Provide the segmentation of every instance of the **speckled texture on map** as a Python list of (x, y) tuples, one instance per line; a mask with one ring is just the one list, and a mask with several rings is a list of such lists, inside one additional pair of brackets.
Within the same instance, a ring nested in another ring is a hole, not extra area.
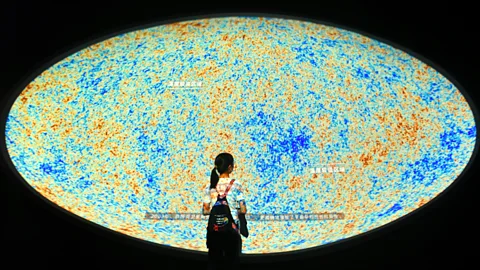
[[(232, 176), (242, 181), (250, 213), (304, 213), (337, 212), (345, 214), (343, 220), (302, 221), (250, 221), (250, 238), (244, 240), (244, 254), (294, 251), (333, 242), (363, 233), (398, 219), (428, 202), (448, 187), (463, 171), (474, 151), (476, 132), (473, 114), (465, 98), (453, 84), (433, 68), (403, 52), (385, 44), (352, 32), (310, 22), (288, 19), (240, 16), (192, 20), (154, 27), (118, 35), (72, 54), (44, 71), (27, 86), (15, 101), (8, 116), (6, 130), (7, 149), (13, 163), (24, 179), (44, 197), (74, 214), (113, 230), (141, 239), (174, 247), (205, 251), (205, 220), (177, 221), (144, 219), (146, 212), (200, 213), (203, 189), (208, 183), (214, 157), (223, 150), (232, 153), (236, 160), (236, 170)], [(336, 173), (312, 173), (311, 169), (339, 162), (345, 171)]]

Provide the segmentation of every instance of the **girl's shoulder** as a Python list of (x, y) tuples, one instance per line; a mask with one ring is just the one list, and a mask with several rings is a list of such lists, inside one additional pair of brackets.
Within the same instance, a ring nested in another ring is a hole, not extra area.
[[(223, 179), (220, 179), (217, 185), (221, 185), (224, 186), (228, 185), (233, 178), (231, 179), (221, 178)], [(243, 182), (240, 180), (236, 178), (233, 184), (233, 186), (237, 188), (241, 188), (243, 186)], [(205, 190), (211, 191), (211, 190), (215, 191), (217, 189), (213, 188), (210, 188), (210, 184), (209, 183), (205, 186)]]
[(242, 183), (241, 179), (239, 179), (235, 178), (234, 185), (242, 185)]
[(225, 179), (223, 183), (222, 181), (222, 184), (227, 185), (229, 184), (231, 180), (235, 179), (235, 181), (234, 181), (232, 186), (236, 188), (239, 188), (243, 186), (243, 184), (241, 180), (237, 178), (231, 178), (229, 179)]

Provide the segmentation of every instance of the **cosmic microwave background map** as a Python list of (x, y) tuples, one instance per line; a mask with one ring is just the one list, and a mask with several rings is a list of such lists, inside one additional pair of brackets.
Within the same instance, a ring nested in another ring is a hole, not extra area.
[(8, 153), (16, 169), (27, 183), (48, 200), (76, 215), (112, 230), (154, 243), (191, 250), (205, 251), (205, 219), (187, 220), (156, 220), (144, 218), (147, 212), (200, 213), (204, 193), (215, 156), (224, 150), (234, 155), (237, 167), (232, 176), (242, 182), (250, 214), (323, 213), (330, 212), (343, 213), (344, 219), (308, 221), (279, 221), (275, 220), (249, 221), (250, 237), (244, 240), (243, 252), (247, 254), (285, 252), (320, 246), (363, 233), (391, 222), (413, 211), (437, 196), (457, 179), (471, 158), (475, 146), (476, 130), (473, 113), (462, 93), (444, 76), (427, 64), (389, 45), (350, 31), (301, 20), (251, 16), (231, 16), (176, 22), (120, 34), (73, 53), (45, 70), (26, 86), (14, 103), (8, 115), (5, 135)]

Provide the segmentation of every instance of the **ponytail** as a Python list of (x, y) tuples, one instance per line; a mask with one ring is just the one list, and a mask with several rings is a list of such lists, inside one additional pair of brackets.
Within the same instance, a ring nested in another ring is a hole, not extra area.
[(216, 188), (217, 185), (219, 181), (219, 174), (218, 176), (216, 168), (214, 168), (211, 173), (210, 180), (210, 189), (212, 189)]

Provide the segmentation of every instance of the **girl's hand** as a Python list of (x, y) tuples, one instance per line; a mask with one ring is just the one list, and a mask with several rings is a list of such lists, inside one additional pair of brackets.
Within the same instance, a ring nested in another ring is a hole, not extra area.
[(239, 206), (240, 204), (240, 208), (238, 209), (238, 213), (242, 214), (246, 214), (247, 211), (245, 202), (244, 201), (240, 201)]

